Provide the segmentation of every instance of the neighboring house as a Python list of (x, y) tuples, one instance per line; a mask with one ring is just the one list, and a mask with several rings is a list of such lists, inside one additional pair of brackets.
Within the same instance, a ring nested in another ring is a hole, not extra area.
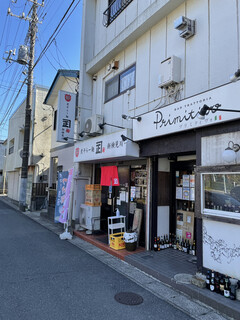
[(0, 140), (0, 194), (3, 193), (4, 193), (5, 185), (5, 164), (6, 146), (6, 141)]
[[(43, 204), (46, 197), (46, 187), (48, 186), (48, 182), (50, 155), (51, 135), (52, 120), (53, 114), (50, 106), (42, 105), (47, 92), (47, 88), (35, 85), (33, 89), (33, 95), (30, 130), (29, 145), (28, 181), (27, 188), (27, 197), (26, 201), (28, 208), (32, 210), (39, 209)], [(21, 156), (23, 147), (26, 99), (25, 99), (18, 108), (9, 120), (8, 137), (6, 160), (6, 171), (8, 178), (8, 197), (17, 202), (19, 201), (19, 195), (21, 179), (21, 174), (22, 160)]]
[[(111, 0), (83, 0), (83, 15), (79, 97), (80, 121), (78, 132), (86, 131), (83, 140), (75, 144), (74, 160), (80, 172), (84, 163), (92, 165), (92, 172), (89, 177), (92, 183), (100, 183), (101, 167), (117, 166), (120, 186), (102, 186), (102, 197), (101, 221), (114, 214), (114, 210), (119, 207), (121, 214), (126, 216), (127, 228), (131, 226), (132, 213), (136, 207), (143, 210), (142, 227), (140, 234), (140, 244), (148, 250), (153, 248), (154, 237), (168, 236), (196, 243), (198, 269), (209, 268), (239, 279), (240, 247), (240, 223), (239, 208), (230, 202), (223, 205), (207, 199), (203, 188), (216, 190), (221, 194), (237, 194), (231, 188), (239, 185), (240, 153), (232, 152), (238, 156), (227, 164), (221, 156), (227, 145), (237, 152), (236, 142), (240, 141), (239, 113), (221, 112), (221, 108), (238, 110), (240, 82), (231, 83), (229, 78), (239, 67), (239, 8), (235, 2), (218, 1), (170, 0), (127, 1)], [(199, 120), (199, 113), (204, 105), (211, 107), (205, 120)], [(80, 193), (76, 187), (73, 193), (76, 199)], [(233, 248), (237, 249), (229, 256), (226, 252), (230, 252)], [(100, 228), (106, 231), (106, 224)]]
[[(76, 125), (74, 124), (75, 133), (72, 138), (65, 141), (57, 141), (57, 123), (59, 115), (60, 110), (58, 110), (59, 104), (62, 104), (59, 100), (59, 93), (62, 92), (68, 93), (71, 95), (76, 95), (78, 91), (79, 79), (79, 71), (75, 70), (65, 70), (59, 69), (50, 87), (44, 100), (44, 104), (50, 105), (52, 109), (54, 115), (53, 120), (53, 124), (51, 130), (51, 137), (50, 160), (49, 182), (48, 205), (48, 212), (43, 214), (48, 216), (48, 218), (53, 219), (54, 215), (56, 195), (56, 187), (58, 176), (58, 172), (67, 171), (73, 167), (74, 138), (77, 138), (76, 131)], [(76, 104), (74, 107), (74, 114), (77, 114), (78, 110)]]

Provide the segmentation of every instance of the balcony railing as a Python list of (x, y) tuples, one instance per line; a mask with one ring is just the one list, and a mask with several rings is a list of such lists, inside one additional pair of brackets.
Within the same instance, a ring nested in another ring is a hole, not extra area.
[(114, 0), (109, 6), (103, 13), (103, 25), (106, 27), (108, 27), (117, 17), (133, 0)]

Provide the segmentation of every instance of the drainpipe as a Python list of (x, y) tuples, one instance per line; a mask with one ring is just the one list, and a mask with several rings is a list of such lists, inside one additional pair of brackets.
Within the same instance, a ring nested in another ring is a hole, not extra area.
[(148, 252), (150, 249), (150, 228), (151, 210), (151, 202), (152, 184), (152, 160), (153, 159), (149, 158), (147, 160), (147, 175), (148, 179), (147, 188), (147, 200), (146, 213), (146, 217), (145, 222), (146, 220), (145, 233), (145, 247)]

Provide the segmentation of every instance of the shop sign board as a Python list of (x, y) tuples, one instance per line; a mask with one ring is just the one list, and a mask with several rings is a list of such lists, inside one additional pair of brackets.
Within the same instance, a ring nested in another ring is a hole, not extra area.
[(214, 270), (225, 275), (225, 274), (233, 278), (240, 279), (240, 238), (239, 240), (240, 227), (239, 225), (214, 221), (203, 219), (203, 267), (208, 268), (206, 269)]
[(68, 138), (73, 139), (74, 137), (74, 128), (75, 116), (76, 98), (76, 94), (69, 92), (59, 90), (58, 100), (57, 119), (57, 128), (56, 141), (61, 142), (68, 142), (63, 138)]
[[(230, 83), (202, 93), (158, 109), (152, 111), (145, 114), (141, 115), (142, 120), (140, 122), (136, 121), (133, 121), (133, 140), (137, 141), (150, 138), (198, 128), (236, 119), (240, 117), (240, 113), (234, 112), (222, 112), (216, 110), (229, 109), (239, 111), (239, 103), (240, 81), (234, 83)], [(215, 109), (213, 110), (209, 110), (204, 120), (200, 120), (198, 117), (200, 111), (204, 104)]]
[(111, 134), (103, 135), (96, 137), (87, 139), (82, 141), (75, 144), (74, 153), (74, 162), (79, 162), (94, 161), (108, 159), (119, 158), (123, 157), (128, 158), (139, 158), (139, 145), (129, 140), (123, 141), (121, 135), (126, 136), (130, 138), (130, 129), (124, 129)]

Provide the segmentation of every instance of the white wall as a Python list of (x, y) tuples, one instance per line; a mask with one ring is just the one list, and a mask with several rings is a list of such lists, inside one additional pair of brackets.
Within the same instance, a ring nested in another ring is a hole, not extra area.
[[(158, 21), (154, 26), (150, 26), (148, 31), (143, 33), (139, 30), (139, 37), (112, 57), (119, 62), (119, 71), (107, 72), (107, 65), (111, 60), (97, 71), (97, 81), (89, 81), (89, 74), (85, 74), (87, 81), (80, 85), (89, 87), (85, 89), (81, 107), (92, 105), (92, 113), (102, 113), (106, 122), (131, 127), (131, 123), (121, 120), (121, 113), (127, 113), (131, 115), (141, 114), (174, 101), (165, 98), (166, 92), (158, 87), (158, 76), (160, 72), (160, 62), (173, 54), (181, 58), (181, 74), (184, 84), (179, 87), (180, 99), (189, 97), (228, 82), (230, 74), (234, 73), (238, 68), (239, 50), (240, 44), (238, 34), (239, 28), (236, 1), (227, 2), (223, 0), (215, 0), (210, 2), (206, 0), (200, 1), (189, 0), (184, 2), (178, 1), (180, 5)], [(149, 12), (154, 15), (154, 7), (158, 8), (159, 1), (134, 1), (106, 28), (102, 26), (102, 13), (107, 7), (107, 0), (96, 1), (95, 14), (96, 19), (95, 26), (95, 34), (92, 38), (92, 43), (88, 44), (91, 40), (86, 35), (89, 52), (88, 59), (94, 62), (97, 55), (101, 54), (106, 56), (116, 51), (111, 45), (111, 41), (122, 40), (124, 30), (137, 21), (144, 18), (147, 22)], [(134, 63), (136, 63), (136, 88), (104, 104), (104, 92), (105, 82), (121, 72)], [(180, 38), (173, 26), (174, 20), (182, 15), (196, 20), (196, 35), (187, 40)], [(116, 129), (104, 127), (106, 134)], [(87, 48), (83, 59), (87, 60)], [(92, 88), (93, 90), (92, 100), (90, 98)], [(94, 54), (92, 54), (92, 46), (94, 46)], [(160, 15), (161, 11), (156, 13)], [(82, 119), (84, 120), (84, 113)]]
[[(206, 166), (225, 165), (227, 164), (223, 160), (222, 155), (224, 151), (228, 146), (229, 141), (233, 141), (233, 142), (238, 144), (240, 140), (240, 131), (236, 132), (226, 134), (216, 135), (201, 138), (202, 159), (201, 160), (202, 166)], [(240, 164), (240, 152), (236, 152), (236, 162), (231, 163), (227, 163), (230, 164)]]
[(240, 271), (239, 267), (240, 263), (240, 240), (239, 236), (240, 230), (240, 226), (238, 225), (230, 224), (214, 221), (207, 220), (203, 219), (203, 265), (204, 267), (227, 275), (240, 280)]

